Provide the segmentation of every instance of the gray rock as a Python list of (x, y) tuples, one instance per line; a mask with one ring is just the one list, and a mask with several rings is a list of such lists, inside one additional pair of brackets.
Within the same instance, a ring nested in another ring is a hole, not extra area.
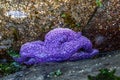
[[(24, 70), (7, 76), (0, 79), (1, 80), (87, 80), (87, 76), (90, 75), (96, 75), (99, 71), (99, 69), (103, 68), (107, 68), (111, 70), (116, 69), (116, 75), (119, 76), (120, 76), (120, 61), (119, 63), (120, 57), (120, 50), (118, 51), (106, 52), (103, 54), (110, 54), (108, 55), (94, 59), (80, 60), (81, 61), (71, 62), (67, 62), (55, 63), (51, 63), (41, 64), (35, 65), (29, 68), (25, 69)], [(61, 70), (62, 74), (60, 76), (56, 76), (56, 77), (53, 75), (50, 76), (51, 73), (57, 71), (57, 70)]]
[(88, 21), (88, 23), (84, 29), (83, 31), (83, 35), (90, 39), (92, 41), (93, 45), (93, 47), (94, 47), (100, 50), (101, 51), (108, 51), (119, 50), (120, 48), (120, 42), (119, 44), (120, 38), (120, 28), (119, 30), (120, 26), (120, 22), (119, 18), (120, 16), (119, 14), (120, 12), (118, 4), (119, 6), (119, 0), (105, 0), (105, 1), (103, 0), (103, 7), (99, 7), (94, 14), (90, 21)]

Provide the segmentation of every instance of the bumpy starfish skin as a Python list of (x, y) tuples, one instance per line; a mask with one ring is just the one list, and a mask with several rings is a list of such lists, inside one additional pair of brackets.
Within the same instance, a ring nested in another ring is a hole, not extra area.
[(99, 51), (95, 49), (92, 49), (92, 45), (91, 41), (87, 38), (83, 36), (82, 35), (80, 32), (75, 32), (70, 29), (66, 28), (57, 28), (55, 29), (54, 29), (47, 33), (45, 37), (45, 41), (44, 42), (40, 41), (28, 42), (22, 45), (21, 49), (20, 50), (20, 58), (15, 58), (16, 61), (22, 63), (29, 65), (38, 63), (49, 62), (57, 62), (61, 61), (70, 60), (70, 61), (83, 59), (90, 58), (96, 55)]

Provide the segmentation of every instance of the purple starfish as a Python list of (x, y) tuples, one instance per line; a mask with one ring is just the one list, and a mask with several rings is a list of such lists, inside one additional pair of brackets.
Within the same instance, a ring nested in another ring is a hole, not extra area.
[(73, 30), (66, 28), (57, 28), (55, 29), (54, 29), (47, 33), (45, 37), (45, 41), (44, 42), (40, 41), (28, 42), (22, 45), (21, 49), (20, 50), (20, 58), (15, 59), (17, 62), (22, 63), (29, 65), (38, 63), (49, 62), (58, 62), (63, 61), (70, 60), (70, 61), (83, 59), (90, 58), (96, 55), (99, 51), (95, 49), (92, 49), (92, 45), (91, 41), (87, 38), (83, 36), (82, 35), (80, 32), (74, 32)]

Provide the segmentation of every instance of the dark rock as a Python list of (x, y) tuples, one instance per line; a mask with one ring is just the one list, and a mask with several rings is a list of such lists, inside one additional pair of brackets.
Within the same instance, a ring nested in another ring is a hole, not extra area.
[(119, 12), (120, 14), (119, 0), (110, 0), (112, 1), (105, 0), (103, 3), (103, 7), (98, 8), (95, 14), (91, 20), (88, 24), (83, 31), (83, 34), (91, 40), (92, 40), (94, 47), (99, 49), (101, 51), (106, 51), (119, 50), (120, 48), (120, 35), (119, 37), (120, 33), (120, 21), (119, 16), (120, 18)]
[[(106, 52), (106, 54), (112, 54), (110, 55), (106, 55), (106, 56), (95, 59), (82, 60), (74, 62), (67, 62), (55, 63), (51, 63), (41, 64), (35, 65), (29, 68), (25, 69), (22, 71), (9, 75), (5, 77), (1, 78), (1, 80), (62, 80), (60, 79), (65, 80), (87, 80), (87, 76), (90, 75), (96, 75), (99, 71), (99, 69), (105, 68), (112, 69), (110, 70), (116, 69), (116, 74), (114, 75), (120, 76), (120, 64), (119, 60), (120, 55), (120, 51), (114, 51), (110, 52)], [(50, 75), (53, 71), (54, 72), (58, 70), (60, 70), (62, 74), (58, 76)]]

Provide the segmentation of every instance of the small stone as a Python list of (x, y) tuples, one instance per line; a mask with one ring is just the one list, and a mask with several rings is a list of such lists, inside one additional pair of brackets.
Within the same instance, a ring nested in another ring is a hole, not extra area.
[(7, 11), (5, 15), (8, 16), (10, 16), (12, 18), (23, 18), (27, 17), (27, 14), (25, 12), (17, 11), (9, 11), (8, 13)]

